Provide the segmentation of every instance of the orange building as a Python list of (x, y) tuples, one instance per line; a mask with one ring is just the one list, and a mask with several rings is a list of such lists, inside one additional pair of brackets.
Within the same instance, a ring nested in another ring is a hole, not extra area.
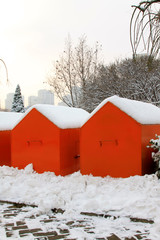
[(43, 104), (37, 104), (29, 109), (25, 115), (12, 131), (12, 166), (17, 167), (21, 169), (27, 165), (31, 163), (33, 164), (33, 169), (39, 173), (47, 171), (55, 172), (56, 175), (64, 175), (72, 173), (79, 170), (79, 139), (80, 127), (82, 122), (89, 114), (85, 111), (81, 109), (58, 106), (49, 105)]
[(11, 166), (11, 130), (16, 123), (22, 115), (21, 113), (7, 112), (0, 112), (0, 166), (6, 165), (7, 166)]
[(103, 176), (109, 175), (113, 177), (127, 177), (135, 175), (141, 175), (153, 173), (153, 161), (151, 158), (151, 150), (146, 147), (149, 143), (150, 139), (154, 138), (156, 134), (160, 134), (160, 109), (152, 104), (127, 99), (114, 96), (103, 101), (91, 114), (81, 129), (80, 148), (80, 168), (82, 174), (91, 174), (95, 176)]

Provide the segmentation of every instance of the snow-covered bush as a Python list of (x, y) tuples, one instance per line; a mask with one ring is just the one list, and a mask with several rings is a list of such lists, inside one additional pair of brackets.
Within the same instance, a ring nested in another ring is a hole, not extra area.
[(155, 166), (157, 175), (160, 179), (160, 135), (159, 137), (156, 133), (155, 138), (156, 139), (151, 139), (149, 143), (151, 144), (148, 146), (147, 147), (151, 148), (155, 150), (157, 151), (152, 152), (152, 157), (155, 163), (156, 167)]
[(154, 148), (152, 149), (157, 150), (156, 153), (155, 153), (154, 151), (152, 155), (153, 155), (152, 157), (154, 158), (154, 155), (157, 153), (159, 152), (160, 152), (160, 135), (159, 137), (156, 133), (155, 138), (156, 139), (151, 139), (149, 143), (150, 143), (150, 145), (146, 147)]

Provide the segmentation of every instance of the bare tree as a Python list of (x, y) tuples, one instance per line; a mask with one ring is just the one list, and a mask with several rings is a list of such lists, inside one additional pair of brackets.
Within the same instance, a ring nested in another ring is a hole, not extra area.
[(85, 102), (86, 94), (86, 90), (87, 82), (93, 82), (98, 72), (99, 62), (99, 57), (98, 57), (100, 49), (98, 42), (96, 43), (95, 47), (92, 48), (87, 45), (87, 41), (85, 36), (80, 38), (77, 46), (73, 47), (71, 40), (68, 38), (66, 43), (65, 50), (58, 61), (54, 65), (47, 79), (47, 81), (50, 86), (54, 91), (60, 100), (61, 100), (69, 106), (86, 108), (86, 100)]
[(122, 91), (124, 96), (131, 99), (140, 100), (152, 103), (156, 105), (160, 105), (160, 60), (158, 59), (153, 59), (152, 62), (152, 69), (148, 69), (148, 57), (146, 56), (140, 56), (136, 58), (135, 62), (134, 59), (129, 59), (123, 60), (120, 64), (118, 68), (120, 70), (118, 70), (120, 78), (123, 83), (123, 89)]
[(88, 82), (86, 90), (86, 100), (89, 112), (91, 111), (100, 103), (106, 98), (111, 96), (116, 95), (130, 99), (138, 100), (147, 102), (152, 103), (156, 105), (160, 105), (160, 59), (153, 59), (152, 65), (152, 69), (148, 69), (148, 56), (142, 55), (136, 57), (136, 61), (132, 58), (127, 59), (116, 62), (107, 66), (101, 65), (97, 77), (93, 83)]
[(147, 53), (149, 57), (148, 59), (152, 61), (154, 57), (158, 56), (160, 48), (160, 10), (159, 8), (160, 0), (144, 0), (146, 1), (141, 1), (138, 6), (133, 5), (132, 7), (134, 8), (131, 18), (130, 23), (130, 40), (132, 48), (134, 58), (136, 57), (137, 53), (143, 51), (143, 53)]

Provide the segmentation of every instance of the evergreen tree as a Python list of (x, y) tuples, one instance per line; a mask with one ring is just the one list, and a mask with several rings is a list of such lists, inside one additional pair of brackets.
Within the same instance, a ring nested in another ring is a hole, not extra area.
[(23, 113), (25, 112), (24, 105), (21, 93), (21, 90), (19, 84), (18, 84), (16, 88), (15, 93), (13, 98), (12, 107), (11, 111), (14, 112), (19, 112)]

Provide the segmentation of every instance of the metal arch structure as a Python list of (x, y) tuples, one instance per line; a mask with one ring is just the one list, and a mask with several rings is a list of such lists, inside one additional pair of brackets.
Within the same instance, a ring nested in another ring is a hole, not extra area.
[(144, 1), (141, 1), (138, 6), (134, 5), (132, 6), (134, 9), (131, 17), (130, 24), (130, 40), (133, 54), (133, 58), (135, 58), (137, 54), (142, 53), (146, 53), (150, 57), (156, 57), (159, 55), (160, 49), (160, 0), (148, 0)]
[(8, 75), (8, 70), (6, 64), (3, 59), (0, 59), (0, 60), (3, 64), (5, 68), (6, 72), (6, 76), (7, 82), (9, 82)]

